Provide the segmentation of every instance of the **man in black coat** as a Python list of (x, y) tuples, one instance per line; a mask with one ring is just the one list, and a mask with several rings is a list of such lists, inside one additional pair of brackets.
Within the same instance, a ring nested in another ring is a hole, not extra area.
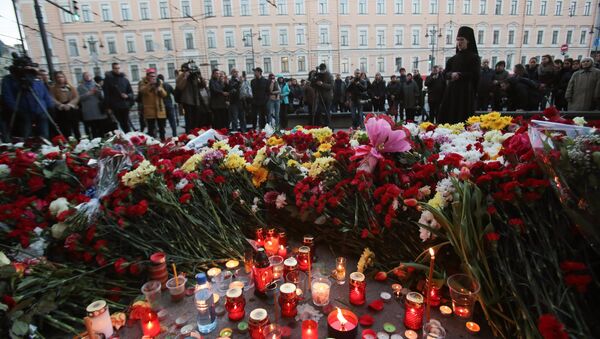
[(508, 100), (507, 103), (507, 109), (511, 111), (522, 110), (529, 110), (535, 103), (532, 93), (538, 90), (535, 83), (527, 78), (512, 77), (502, 81), (500, 85)]
[(333, 97), (332, 92), (333, 82), (333, 78), (331, 74), (327, 69), (326, 65), (322, 62), (318, 67), (313, 79), (310, 80), (310, 86), (315, 90), (315, 98), (313, 122), (315, 126), (329, 126), (331, 113), (330, 110)]
[(386, 89), (387, 97), (389, 108), (388, 115), (393, 116), (396, 122), (398, 118), (398, 108), (399, 104), (402, 100), (402, 86), (396, 75), (392, 75)]
[(530, 58), (529, 63), (525, 66), (526, 70), (527, 76), (530, 80), (537, 81), (538, 81), (538, 68), (539, 66), (537, 62), (537, 58), (534, 57)]
[(230, 93), (226, 91), (225, 85), (221, 78), (222, 78), (221, 70), (213, 69), (211, 78), (209, 83), (210, 95), (210, 104), (213, 114), (213, 128), (218, 129), (227, 128), (228, 126), (229, 115), (228, 111), (227, 102)]
[(439, 66), (434, 66), (430, 75), (426, 79), (425, 84), (427, 88), (428, 97), (429, 113), (428, 121), (433, 122), (436, 118), (438, 114), (439, 108), (444, 94), (445, 86), (445, 81), (440, 71)]
[(553, 94), (556, 108), (560, 110), (567, 110), (567, 102), (565, 98), (565, 95), (568, 84), (573, 74), (572, 66), (573, 60), (572, 58), (566, 58), (563, 63), (563, 66), (560, 70), (557, 75), (557, 79)]
[(231, 76), (226, 88), (227, 92), (229, 92), (229, 100), (230, 104), (229, 109), (229, 120), (231, 124), (231, 130), (236, 130), (244, 132), (246, 131), (246, 126), (245, 115), (242, 104), (242, 100), (240, 96), (241, 92), (241, 80), (239, 76), (239, 71), (233, 67), (230, 72)]
[(108, 108), (116, 117), (122, 130), (126, 133), (130, 131), (130, 127), (129, 111), (134, 101), (134, 95), (129, 81), (124, 74), (120, 72), (120, 64), (116, 62), (112, 64), (112, 71), (105, 74), (103, 89)]
[(346, 91), (346, 84), (341, 78), (341, 74), (337, 73), (334, 82), (333, 90), (333, 94), (332, 111), (336, 112), (337, 111), (343, 112), (347, 111), (345, 103)]
[(350, 81), (347, 90), (347, 95), (350, 105), (350, 109), (352, 116), (352, 127), (356, 130), (359, 126), (364, 128), (364, 122), (362, 100), (363, 95), (367, 92), (368, 87), (366, 81), (360, 78), (360, 70), (356, 69), (353, 77)]
[(489, 66), (489, 59), (483, 59), (481, 67), (479, 84), (478, 93), (478, 105), (477, 103), (478, 110), (486, 111), (491, 102), (492, 93), (493, 87), (493, 83), (494, 71)]
[(500, 61), (496, 63), (495, 68), (492, 79), (493, 81), (493, 108), (496, 112), (502, 110), (502, 99), (505, 95), (504, 91), (501, 88), (500, 83), (505, 80), (509, 77), (509, 73), (505, 70), (506, 65), (505, 61)]
[(261, 130), (266, 126), (267, 116), (267, 103), (269, 99), (268, 86), (269, 88), (269, 81), (262, 76), (263, 70), (259, 67), (253, 68), (254, 74), (254, 79), (251, 80), (251, 87), (253, 96), (252, 99), (252, 108), (253, 112), (252, 117), (252, 121), (253, 129), (256, 129), (256, 124), (257, 116), (258, 114), (259, 126)]
[(370, 97), (373, 105), (373, 110), (376, 112), (385, 112), (385, 104), (386, 82), (378, 71), (375, 76), (375, 80), (370, 84), (368, 91)]

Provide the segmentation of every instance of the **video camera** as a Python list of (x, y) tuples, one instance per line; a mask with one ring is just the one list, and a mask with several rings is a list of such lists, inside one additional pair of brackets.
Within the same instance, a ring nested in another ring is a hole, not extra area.
[(201, 73), (200, 69), (194, 61), (190, 59), (187, 64), (188, 71), (190, 72), (190, 75), (199, 76), (201, 75)]
[(38, 69), (39, 65), (33, 62), (31, 58), (25, 54), (20, 55), (14, 51), (12, 54), (13, 62), (11, 66), (5, 67), (10, 73), (19, 83), (23, 88), (27, 88), (31, 87), (33, 83), (36, 79), (38, 74)]

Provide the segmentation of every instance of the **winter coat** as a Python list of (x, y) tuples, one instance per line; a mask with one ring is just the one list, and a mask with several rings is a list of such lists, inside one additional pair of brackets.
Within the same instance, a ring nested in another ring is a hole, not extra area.
[(79, 100), (79, 96), (76, 88), (69, 84), (65, 84), (63, 87), (56, 84), (50, 88), (50, 93), (54, 99), (55, 105), (64, 104), (69, 105), (73, 109), (78, 107)]
[(531, 93), (534, 91), (537, 91), (536, 84), (530, 80), (525, 78), (512, 77), (507, 80), (510, 86), (506, 92), (506, 95), (508, 99), (508, 110), (514, 111), (517, 110), (529, 110), (531, 107), (531, 102), (530, 98), (532, 97)]
[(193, 76), (185, 77), (185, 72), (181, 72), (178, 76), (176, 80), (176, 89), (180, 92), (179, 103), (192, 106), (203, 106), (202, 100), (200, 96), (200, 79), (196, 78), (195, 80)]
[(412, 80), (405, 82), (402, 86), (402, 91), (404, 100), (403, 101), (405, 108), (410, 109), (414, 109), (418, 105), (420, 96), (420, 91), (416, 82)]
[(220, 80), (212, 78), (209, 83), (210, 95), (211, 99), (210, 104), (211, 109), (215, 110), (222, 109), (227, 109), (227, 102), (226, 104), (227, 99), (223, 93), (225, 90), (225, 86)]
[(143, 106), (143, 114), (145, 119), (162, 119), (166, 118), (166, 111), (163, 99), (168, 95), (162, 83), (157, 81), (158, 85), (150, 83), (147, 79), (144, 79), (140, 82), (139, 91), (141, 98), (141, 102)]
[(525, 66), (526, 70), (527, 76), (530, 80), (537, 81), (538, 81), (538, 71), (539, 65), (536, 64), (535, 68), (534, 66), (533, 68), (528, 65)]
[(289, 104), (289, 101), (290, 89), (287, 83), (284, 82), (282, 88), (281, 86), (280, 99), (282, 104)]
[(241, 82), (240, 78), (236, 78), (232, 76), (226, 86), (226, 90), (229, 94), (229, 96), (227, 97), (230, 102), (230, 104), (240, 104), (241, 96), (240, 98), (241, 90)]
[(397, 103), (401, 101), (402, 99), (402, 84), (397, 79), (396, 81), (392, 81), (388, 82), (386, 90), (388, 101), (391, 102), (393, 101)]
[(414, 74), (413, 75), (413, 81), (416, 83), (419, 90), (420, 91), (422, 91), (424, 82), (423, 81), (422, 75), (420, 73), (416, 73)]
[(329, 71), (325, 71), (325, 72), (318, 75), (317, 78), (322, 81), (322, 85), (318, 86), (314, 80), (310, 85), (315, 91), (315, 95), (318, 94), (320, 95), (320, 99), (327, 103), (332, 101), (333, 97), (332, 91), (333, 87), (333, 77)]
[(600, 98), (600, 70), (592, 67), (588, 70), (581, 69), (574, 73), (569, 82), (565, 96), (565, 97), (568, 102), (568, 109), (571, 111), (587, 111), (595, 109), (597, 103)]
[(541, 64), (537, 67), (537, 79), (539, 82), (544, 84), (547, 88), (551, 88), (554, 84), (555, 79), (556, 75), (556, 69), (553, 63), (550, 63), (546, 65), (545, 66)]
[(495, 71), (488, 67), (484, 68), (481, 68), (480, 75), (478, 94), (479, 96), (486, 95), (484, 96), (489, 96), (492, 91)]
[(174, 89), (169, 83), (163, 82), (163, 86), (167, 94), (163, 99), (163, 103), (164, 102), (166, 107), (172, 107), (173, 105), (173, 101), (172, 96), (174, 92)]
[(362, 100), (364, 95), (367, 91), (368, 86), (365, 80), (360, 80), (356, 81), (353, 79), (348, 86), (347, 90), (346, 92), (349, 99), (353, 104), (357, 104)]
[(42, 81), (37, 79), (34, 80), (31, 87), (33, 92), (39, 99), (43, 107), (40, 105), (30, 91), (23, 91), (19, 100), (18, 107), (16, 107), (17, 103), (16, 100), (21, 87), (18, 81), (10, 74), (2, 78), (2, 98), (8, 109), (12, 112), (16, 111), (23, 114), (29, 114), (32, 116), (38, 117), (45, 116), (44, 110), (47, 112), (54, 107), (54, 102), (48, 90)]
[(346, 84), (342, 79), (336, 79), (335, 81), (334, 79), (333, 90), (333, 99), (335, 103), (342, 103), (345, 101), (347, 85)]
[(291, 103), (294, 104), (294, 101), (298, 102), (294, 105), (301, 105), (303, 100), (304, 94), (303, 88), (299, 85), (297, 84), (296, 86), (292, 85), (290, 88), (290, 93)]
[(251, 80), (251, 88), (253, 97), (252, 98), (252, 104), (256, 106), (265, 106), (269, 99), (268, 91), (269, 81), (265, 78), (261, 76), (260, 78), (255, 78)]
[(371, 84), (368, 89), (369, 95), (371, 99), (374, 99), (374, 97), (379, 97), (379, 100), (385, 98), (386, 88), (386, 84), (385, 80), (378, 81), (374, 80)]
[(445, 80), (441, 73), (436, 76), (438, 77), (434, 79), (433, 75), (428, 76), (426, 79), (425, 84), (427, 88), (428, 96), (428, 102), (433, 103), (439, 104), (442, 100), (444, 94), (445, 84)]
[[(134, 94), (129, 81), (122, 72), (117, 75), (110, 71), (111, 72), (106, 72), (103, 87), (105, 98), (109, 108), (114, 110), (127, 109), (134, 103)], [(127, 95), (127, 99), (121, 98), (122, 93)]]
[[(90, 82), (84, 82), (78, 86), (79, 101), (81, 106), (82, 115), (83, 121), (87, 121), (102, 120), (107, 118), (106, 113), (102, 110), (101, 105), (104, 99), (103, 91), (101, 87), (97, 86), (93, 80), (88, 81)], [(90, 90), (94, 88), (97, 89), (95, 93), (90, 93)]]

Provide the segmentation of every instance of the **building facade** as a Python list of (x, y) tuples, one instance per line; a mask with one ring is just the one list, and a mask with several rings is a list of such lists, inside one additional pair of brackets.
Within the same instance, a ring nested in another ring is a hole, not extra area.
[[(234, 67), (250, 73), (254, 65), (262, 67), (265, 72), (273, 72), (295, 77), (305, 77), (309, 71), (323, 61), (333, 72), (348, 76), (357, 67), (372, 75), (378, 71), (387, 77), (403, 67), (410, 71), (417, 69), (426, 74), (433, 64), (442, 65), (455, 53), (455, 36), (460, 26), (469, 25), (475, 30), (480, 57), (489, 59), (492, 65), (504, 59), (509, 69), (517, 63), (526, 63), (529, 58), (549, 54), (558, 58), (587, 56), (594, 51), (595, 19), (598, 15), (598, 3), (587, 0), (288, 0), (81, 0), (78, 19), (45, 2), (42, 9), (56, 70), (64, 70), (73, 81), (78, 81), (84, 71), (101, 74), (109, 70), (111, 62), (120, 62), (123, 70), (134, 83), (141, 78), (146, 68), (154, 67), (172, 82), (175, 69), (190, 59), (201, 65), (203, 74), (216, 67), (226, 71)], [(31, 56), (43, 66), (45, 61), (39, 32), (24, 28)], [(21, 0), (19, 10), (24, 24), (37, 28), (32, 0)], [(560, 52), (563, 45), (568, 45), (568, 51)], [(66, 7), (70, 2), (58, 2)]]

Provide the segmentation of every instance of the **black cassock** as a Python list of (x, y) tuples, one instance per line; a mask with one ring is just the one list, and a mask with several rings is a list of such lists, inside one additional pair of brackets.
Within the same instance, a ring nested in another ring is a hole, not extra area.
[[(468, 50), (460, 51), (448, 60), (444, 71), (444, 75), (448, 82), (444, 94), (438, 115), (438, 123), (456, 123), (463, 122), (474, 113), (476, 102), (476, 94), (478, 86), (480, 67), (480, 60), (478, 55)], [(455, 72), (460, 73), (459, 80), (451, 81), (451, 74)]]

